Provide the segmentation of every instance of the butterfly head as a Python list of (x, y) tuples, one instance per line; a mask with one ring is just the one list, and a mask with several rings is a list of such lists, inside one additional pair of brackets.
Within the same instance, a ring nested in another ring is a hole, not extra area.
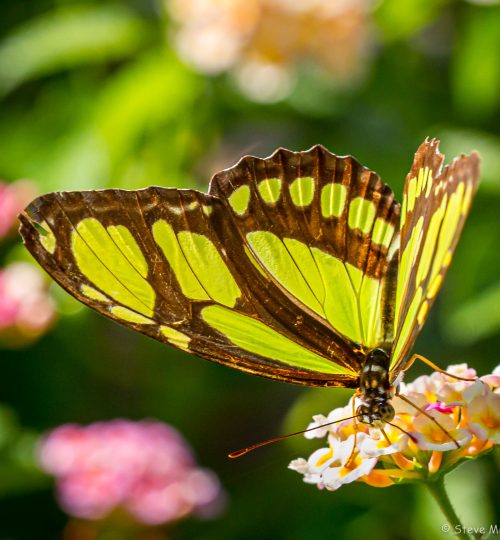
[(359, 417), (361, 422), (376, 427), (383, 427), (384, 424), (392, 421), (395, 415), (395, 411), (392, 405), (387, 401), (382, 400), (376, 401), (367, 400), (357, 408), (356, 413)]

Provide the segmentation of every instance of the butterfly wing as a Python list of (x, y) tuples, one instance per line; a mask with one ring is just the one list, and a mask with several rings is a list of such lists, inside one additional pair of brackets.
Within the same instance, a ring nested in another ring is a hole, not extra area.
[[(368, 268), (379, 284), (383, 282), (389, 265), (388, 254), (392, 239), (388, 240), (388, 233), (377, 232), (379, 244), (363, 238), (365, 256), (360, 256), (361, 248), (349, 249), (347, 238), (356, 227), (367, 230), (366, 214), (372, 231), (380, 215), (396, 229), (397, 207), (390, 192), (370, 173), (356, 164), (358, 172), (352, 173), (352, 158), (337, 158), (323, 149), (317, 148), (302, 154), (280, 151), (267, 161), (247, 157), (237, 166), (215, 177), (209, 196), (195, 191), (152, 187), (134, 192), (114, 190), (48, 194), (34, 201), (21, 217), (21, 230), (26, 246), (45, 269), (67, 290), (81, 301), (105, 315), (142, 333), (200, 356), (247, 372), (301, 384), (356, 387), (362, 345), (336, 331), (327, 318), (325, 305), (329, 292), (325, 290), (320, 310), (313, 300), (320, 284), (306, 283), (313, 288), (308, 297), (300, 277), (308, 274), (306, 266), (312, 263), (324, 289), (338, 286), (338, 278), (320, 273), (331, 268), (330, 253), (321, 232), (323, 227), (344, 238), (342, 253), (340, 239), (335, 252), (336, 261), (352, 260), (356, 268)], [(282, 156), (308, 163), (310, 179), (319, 185), (319, 176), (331, 171), (321, 165), (322, 155), (339, 161), (345, 170), (338, 178), (346, 187), (338, 197), (336, 192), (327, 199), (316, 194), (307, 202), (303, 186), (295, 193), (293, 186), (298, 172)], [(293, 279), (277, 280), (290, 260), (281, 260), (282, 250), (266, 254), (248, 237), (249, 220), (257, 224), (251, 232), (270, 232), (285, 246), (284, 230), (270, 226), (271, 222), (301, 226), (293, 240), (303, 244), (290, 247), (296, 268)], [(248, 163), (262, 163), (263, 169), (246, 178), (250, 197), (235, 191), (223, 193), (223, 177), (240, 178)], [(280, 161), (281, 196), (274, 200), (273, 188), (258, 201), (253, 198), (264, 181), (271, 177), (264, 173), (279, 157)], [(365, 193), (381, 204), (373, 209), (349, 210), (359, 193)], [(345, 303), (346, 293), (359, 312), (358, 294), (351, 284), (349, 292), (338, 294)], [(305, 227), (308, 214), (315, 215), (315, 230)], [(327, 262), (315, 262), (310, 254), (301, 257), (306, 248)], [(383, 297), (380, 285), (375, 301)], [(341, 317), (345, 317), (345, 308), (340, 304)], [(326, 220), (319, 216), (333, 211)]]
[(392, 341), (393, 322), (387, 298), (395, 282), (389, 270), (398, 248), (399, 207), (390, 188), (382, 183), (378, 175), (361, 165), (353, 158), (335, 156), (319, 145), (306, 152), (292, 152), (281, 149), (266, 160), (246, 156), (234, 167), (215, 175), (210, 184), (210, 193), (225, 201), (233, 217), (246, 252), (275, 286), (295, 304), (338, 335), (351, 342), (351, 347), (366, 350)]
[(392, 351), (391, 368), (394, 377), (402, 367), (426, 318), (430, 308), (439, 290), (449, 266), (479, 182), (479, 156), (475, 153), (468, 156), (461, 155), (442, 170), (444, 156), (439, 152), (437, 139), (427, 140), (419, 147), (405, 185), (401, 218), (401, 242), (396, 300), (395, 337)]

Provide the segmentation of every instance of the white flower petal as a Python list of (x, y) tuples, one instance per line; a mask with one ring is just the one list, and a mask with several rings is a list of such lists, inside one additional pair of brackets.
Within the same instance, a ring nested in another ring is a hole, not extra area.
[(463, 390), (462, 395), (464, 399), (465, 403), (470, 404), (473, 399), (478, 396), (484, 396), (491, 391), (490, 390), (489, 386), (481, 380), (477, 380), (469, 386)]
[(335, 458), (331, 448), (322, 448), (315, 451), (308, 459), (309, 471), (315, 473), (320, 473), (332, 463), (334, 462)]
[(308, 461), (303, 458), (296, 458), (289, 463), (288, 468), (295, 471), (299, 472), (301, 474), (306, 474), (309, 470), (309, 466)]
[(381, 439), (377, 440), (370, 438), (365, 439), (361, 445), (360, 450), (361, 455), (371, 458), (394, 453), (401, 452), (407, 448), (409, 439), (408, 435), (402, 434), (392, 444), (388, 445), (384, 444), (385, 440)]
[(327, 469), (323, 474), (322, 478), (325, 488), (330, 491), (335, 491), (344, 484), (340, 475), (342, 467), (335, 467)]
[[(412, 435), (415, 440), (418, 447), (423, 450), (429, 451), (436, 450), (442, 452), (457, 449), (455, 442), (451, 440), (444, 442), (434, 442), (428, 439), (421, 433), (413, 432)], [(449, 433), (461, 447), (469, 443), (473, 435), (467, 429), (456, 429)]]

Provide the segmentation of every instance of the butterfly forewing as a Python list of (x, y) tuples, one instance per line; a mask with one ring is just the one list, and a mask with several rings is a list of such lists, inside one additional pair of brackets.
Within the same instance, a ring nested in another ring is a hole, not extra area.
[(438, 140), (427, 140), (419, 147), (405, 185), (401, 219), (401, 240), (396, 301), (395, 334), (391, 365), (394, 375), (398, 372), (403, 365), (424, 322), (443, 280), (462, 230), (474, 194), (479, 182), (479, 157), (475, 152), (469, 156), (460, 156), (442, 170), (443, 156), (438, 149)]
[(292, 302), (266, 275), (249, 260), (227, 207), (218, 198), (190, 190), (150, 188), (134, 192), (115, 190), (49, 194), (34, 201), (22, 217), (21, 231), (28, 249), (56, 280), (72, 294), (101, 313), (152, 337), (202, 356), (248, 372), (308, 385), (355, 386), (359, 362), (350, 343), (339, 338), (328, 326), (322, 325)]
[(215, 175), (210, 186), (210, 193), (225, 201), (246, 250), (255, 265), (296, 304), (339, 335), (365, 350), (391, 341), (393, 325), (391, 311), (384, 308), (389, 304), (393, 283), (388, 286), (388, 267), (398, 247), (399, 206), (389, 188), (382, 183), (376, 174), (362, 166), (353, 158), (335, 156), (319, 145), (307, 152), (292, 152), (281, 149), (265, 160), (246, 156), (234, 167)]

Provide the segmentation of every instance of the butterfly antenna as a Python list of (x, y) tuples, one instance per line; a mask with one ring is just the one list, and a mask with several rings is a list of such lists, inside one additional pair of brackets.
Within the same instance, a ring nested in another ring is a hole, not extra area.
[(356, 415), (344, 418), (334, 421), (319, 425), (314, 427), (284, 435), (279, 436), (262, 442), (257, 443), (248, 447), (230, 453), (227, 457), (234, 459), (242, 456), (256, 449), (269, 444), (298, 435), (306, 433), (312, 431), (341, 422), (359, 417), (361, 415)]
[[(416, 444), (417, 440), (412, 434), (401, 427), (397, 425), (390, 422), (385, 422), (389, 425), (393, 427), (398, 429), (405, 434)], [(382, 432), (388, 443), (391, 444), (391, 443), (388, 437), (383, 429), (382, 428)], [(447, 431), (448, 435), (450, 434)]]
[[(426, 411), (401, 394), (398, 394), (397, 397), (398, 397), (413, 407), (424, 415), (428, 418), (439, 427), (440, 430), (444, 433), (453, 441), (457, 448), (460, 448), (460, 446), (456, 439), (431, 415)], [(395, 426), (400, 429), (399, 426)], [(412, 436), (412, 440), (414, 440), (413, 438)]]

